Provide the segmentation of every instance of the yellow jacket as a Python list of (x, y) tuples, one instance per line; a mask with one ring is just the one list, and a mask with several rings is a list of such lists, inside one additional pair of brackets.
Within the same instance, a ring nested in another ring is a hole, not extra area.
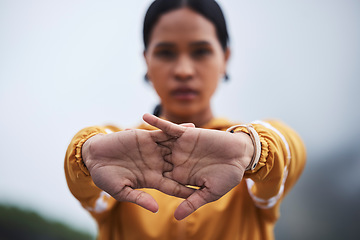
[[(274, 121), (257, 121), (252, 124), (260, 136), (261, 144), (261, 156), (258, 164), (254, 170), (245, 172), (244, 177), (240, 184), (218, 200), (200, 208), (188, 217), (181, 221), (177, 221), (173, 216), (175, 209), (183, 199), (166, 195), (154, 189), (143, 189), (152, 195), (159, 205), (159, 212), (154, 214), (132, 203), (126, 202), (118, 202), (95, 185), (81, 158), (81, 147), (87, 139), (99, 133), (105, 133), (121, 130), (113, 126), (85, 128), (76, 134), (68, 147), (65, 158), (65, 174), (70, 191), (80, 202), (84, 208), (88, 210), (98, 223), (98, 239), (135, 240), (140, 239), (175, 240), (179, 239), (194, 240), (204, 239), (209, 240), (258, 240), (274, 239), (274, 227), (279, 215), (280, 202), (293, 186), (299, 177), (304, 167), (306, 156), (304, 145), (298, 135), (291, 129), (280, 122)], [(203, 128), (223, 130), (235, 125), (224, 119), (214, 119)], [(138, 128), (151, 130), (155, 128), (144, 124)], [(240, 128), (235, 131), (246, 131), (246, 129)]]

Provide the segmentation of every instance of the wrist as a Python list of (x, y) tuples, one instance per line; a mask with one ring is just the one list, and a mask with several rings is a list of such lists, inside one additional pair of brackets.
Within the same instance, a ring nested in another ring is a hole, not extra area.
[(240, 133), (244, 133), (248, 136), (246, 145), (247, 149), (251, 149), (249, 153), (251, 155), (249, 163), (245, 169), (246, 170), (254, 170), (260, 158), (261, 154), (261, 144), (260, 139), (258, 134), (251, 124), (247, 125), (238, 125), (230, 127), (227, 131), (228, 132), (235, 133), (239, 133), (234, 131), (237, 128), (241, 127), (246, 129), (246, 131), (240, 130)]
[(81, 157), (82, 161), (87, 169), (89, 169), (89, 159), (91, 159), (91, 144), (95, 137), (103, 134), (99, 133), (87, 139), (82, 146), (81, 151)]
[(87, 167), (86, 162), (87, 158), (88, 159), (90, 148), (90, 138), (86, 141), (85, 141), (81, 149), (81, 157), (83, 162), (86, 167)]
[(240, 158), (239, 160), (245, 171), (247, 169), (251, 162), (254, 152), (254, 146), (251, 139), (250, 135), (248, 133), (240, 131), (237, 132), (233, 132), (236, 134), (233, 134), (234, 138), (236, 138), (236, 142), (234, 142), (239, 153)]

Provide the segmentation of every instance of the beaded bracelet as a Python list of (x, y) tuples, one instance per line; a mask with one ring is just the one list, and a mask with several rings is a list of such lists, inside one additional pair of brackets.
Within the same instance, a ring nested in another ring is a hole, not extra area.
[(254, 170), (257, 165), (261, 155), (261, 144), (260, 139), (258, 134), (254, 128), (251, 124), (247, 124), (249, 125), (236, 125), (231, 127), (226, 130), (227, 132), (234, 133), (234, 129), (238, 128), (239, 127), (244, 127), (248, 130), (249, 134), (254, 146), (254, 153), (251, 160), (250, 164), (247, 166), (245, 170)]

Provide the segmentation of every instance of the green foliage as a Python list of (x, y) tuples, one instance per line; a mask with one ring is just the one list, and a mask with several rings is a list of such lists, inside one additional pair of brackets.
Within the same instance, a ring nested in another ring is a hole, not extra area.
[(0, 239), (4, 240), (23, 239), (29, 239), (64, 240), (74, 239), (79, 240), (88, 240), (95, 238), (89, 234), (73, 229), (59, 222), (49, 220), (32, 211), (20, 209), (15, 207), (0, 205)]

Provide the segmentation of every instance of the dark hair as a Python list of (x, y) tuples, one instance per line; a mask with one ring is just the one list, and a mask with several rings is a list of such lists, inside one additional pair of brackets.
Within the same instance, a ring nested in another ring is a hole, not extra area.
[[(188, 8), (200, 14), (214, 24), (216, 31), (217, 37), (221, 45), (223, 50), (226, 51), (229, 43), (229, 37), (226, 24), (225, 18), (221, 9), (217, 2), (214, 0), (154, 0), (150, 6), (147, 11), (144, 19), (143, 34), (144, 47), (145, 51), (147, 50), (151, 34), (154, 27), (157, 22), (162, 15), (173, 10), (184, 8)], [(160, 116), (162, 111), (162, 107), (159, 103), (155, 108), (153, 114), (156, 116)], [(225, 76), (225, 81), (229, 80), (227, 73)], [(148, 82), (147, 73), (144, 78), (146, 82), (147, 80)]]
[(215, 0), (155, 0), (150, 6), (147, 11), (145, 16), (143, 30), (143, 38), (145, 51), (147, 49), (151, 34), (154, 27), (161, 15), (173, 10), (186, 7), (200, 14), (213, 23), (215, 27), (217, 36), (222, 47), (224, 51), (228, 48), (229, 37), (224, 16), (222, 11), (220, 7)]

